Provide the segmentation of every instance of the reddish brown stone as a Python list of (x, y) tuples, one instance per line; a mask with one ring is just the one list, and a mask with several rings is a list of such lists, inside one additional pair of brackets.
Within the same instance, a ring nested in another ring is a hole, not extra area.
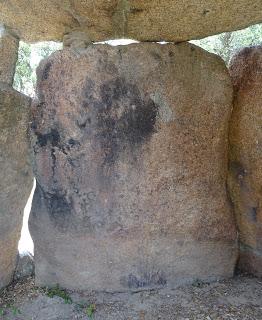
[(230, 71), (233, 81), (235, 91), (234, 106), (230, 130), (230, 170), (229, 183), (236, 214), (240, 236), (240, 240), (241, 244), (240, 249), (240, 266), (246, 271), (253, 272), (258, 275), (262, 275), (262, 270), (261, 266), (262, 258), (262, 127), (261, 129), (262, 120), (262, 47), (254, 47), (250, 48), (245, 48), (232, 59), (230, 67)]
[(178, 45), (141, 44), (122, 47), (111, 47), (97, 44), (77, 53), (72, 50), (64, 50), (54, 54), (38, 68), (38, 101), (33, 108), (32, 137), (37, 185), (33, 203), (30, 226), (35, 245), (36, 275), (37, 283), (43, 285), (59, 284), (69, 288), (105, 290), (114, 291), (175, 285), (196, 279), (209, 280), (232, 276), (237, 253), (235, 224), (226, 191), (228, 123), (231, 111), (232, 89), (230, 78), (221, 59), (192, 45), (186, 43)]

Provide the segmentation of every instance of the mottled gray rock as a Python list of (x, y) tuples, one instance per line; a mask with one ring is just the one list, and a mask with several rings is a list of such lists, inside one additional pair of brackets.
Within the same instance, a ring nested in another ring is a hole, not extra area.
[(29, 253), (21, 255), (18, 255), (17, 260), (17, 264), (15, 272), (14, 277), (15, 280), (19, 280), (30, 276), (34, 275), (34, 260), (33, 256)]
[(257, 47), (245, 48), (234, 56), (230, 64), (230, 69), (235, 91), (234, 106), (230, 129), (230, 168), (229, 183), (240, 234), (240, 256), (239, 265), (241, 269), (262, 277), (262, 126), (262, 51), (262, 45)]
[(23, 211), (31, 191), (33, 179), (29, 163), (29, 157), (28, 138), (27, 134), (30, 99), (14, 90), (6, 84), (0, 83), (0, 191), (0, 284), (0, 288), (8, 284), (12, 279), (16, 264), (16, 260), (23, 216)]
[(113, 47), (102, 45), (92, 45), (77, 55), (73, 50), (64, 50), (54, 54), (38, 68), (38, 101), (32, 109), (32, 147), (34, 154), (34, 169), (37, 182), (30, 221), (30, 229), (35, 246), (36, 280), (39, 285), (52, 285), (58, 283), (62, 286), (70, 288), (116, 291), (141, 289), (167, 286), (172, 287), (195, 279), (210, 280), (232, 276), (237, 253), (235, 223), (226, 192), (228, 138), (228, 123), (232, 107), (232, 85), (224, 64), (220, 58), (190, 44), (170, 45), (148, 44), (144, 43), (122, 47)]

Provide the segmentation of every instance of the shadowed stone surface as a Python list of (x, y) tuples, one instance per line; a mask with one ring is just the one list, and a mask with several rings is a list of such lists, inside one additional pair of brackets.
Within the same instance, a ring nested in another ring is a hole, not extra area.
[(58, 283), (64, 287), (113, 291), (132, 290), (166, 286), (173, 287), (178, 284), (196, 279), (209, 280), (232, 276), (237, 253), (234, 221), (226, 192), (227, 150), (228, 123), (231, 111), (232, 86), (224, 64), (219, 58), (189, 44), (177, 45), (140, 44), (123, 47), (113, 47), (102, 45), (90, 46), (80, 54), (70, 50), (64, 50), (56, 53), (42, 63), (38, 70), (38, 101), (32, 109), (32, 146), (34, 153), (34, 167), (37, 184), (33, 202), (30, 227), (35, 246), (36, 278), (39, 285), (52, 285)]
[(199, 38), (214, 34), (243, 28), (262, 21), (262, 0), (256, 0), (182, 0), (87, 0), (83, 1), (75, 0), (10, 0), (8, 1), (0, 1), (0, 21), (16, 30), (21, 38), (26, 41), (63, 40), (63, 35), (71, 31), (83, 31), (89, 34), (91, 40), (96, 41), (120, 38), (129, 38), (144, 41), (182, 41)]
[(17, 261), (17, 263), (14, 276), (14, 280), (18, 281), (23, 279), (34, 275), (34, 259), (32, 255), (28, 253), (23, 255), (18, 254)]
[(0, 283), (0, 288), (8, 284), (12, 278), (16, 263), (18, 242), (22, 225), (23, 211), (30, 193), (32, 186), (32, 176), (29, 164), (28, 155), (28, 143), (27, 130), (29, 110), (30, 99), (14, 90), (5, 84), (0, 83), (0, 191)]
[(235, 90), (234, 108), (231, 122), (230, 137), (230, 173), (229, 182), (233, 201), (236, 213), (240, 235), (240, 268), (246, 271), (262, 276), (262, 126), (262, 46), (245, 48), (232, 59), (230, 67), (230, 72), (232, 77)]
[(13, 80), (15, 72), (16, 63), (17, 61), (19, 44), (19, 40), (16, 36), (6, 29), (0, 23), (0, 82), (4, 82), (11, 85), (13, 84)]

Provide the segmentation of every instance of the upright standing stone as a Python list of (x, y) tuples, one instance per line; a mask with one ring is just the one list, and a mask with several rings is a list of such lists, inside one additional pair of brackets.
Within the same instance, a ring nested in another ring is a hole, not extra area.
[(233, 81), (235, 92), (233, 115), (231, 120), (230, 137), (230, 173), (229, 182), (233, 203), (235, 208), (240, 236), (240, 269), (262, 276), (262, 46), (257, 47), (245, 48), (232, 59), (230, 67), (230, 71)]
[(37, 181), (30, 223), (30, 227), (35, 246), (36, 272), (37, 283), (43, 285), (53, 285), (57, 283), (67, 288), (90, 289), (116, 291), (167, 286), (173, 287), (178, 284), (196, 279), (209, 280), (232, 276), (237, 254), (235, 225), (226, 191), (228, 136), (228, 123), (231, 111), (232, 93), (231, 82), (223, 62), (218, 57), (190, 44), (166, 45), (142, 43), (125, 47), (112, 47), (104, 45), (92, 45), (79, 53), (69, 49), (58, 52), (43, 62), (38, 70), (38, 101), (32, 111), (32, 146), (34, 153), (34, 168)]
[(11, 31), (7, 30), (4, 26), (0, 25), (0, 82), (3, 82), (12, 85), (14, 76), (19, 46), (19, 40)]
[(28, 140), (27, 131), (30, 99), (14, 90), (8, 84), (0, 83), (0, 288), (6, 285), (11, 281), (15, 267), (18, 248), (18, 241), (20, 237), (24, 209), (32, 187), (32, 176), (29, 164)]

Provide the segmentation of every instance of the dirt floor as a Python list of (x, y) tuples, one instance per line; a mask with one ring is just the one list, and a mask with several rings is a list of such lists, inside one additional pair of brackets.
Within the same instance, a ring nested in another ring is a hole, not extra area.
[(171, 290), (166, 289), (151, 291), (146, 291), (129, 294), (87, 293), (65, 292), (58, 288), (51, 290), (36, 288), (32, 278), (19, 282), (0, 292), (0, 319), (12, 320), (16, 319), (27, 320), (70, 320), (76, 319), (111, 320), (184, 320), (203, 319), (207, 320), (222, 319), (228, 319), (232, 320), (243, 319), (247, 320), (251, 319), (262, 320), (262, 279), (242, 275), (230, 280), (208, 284), (196, 283)]

